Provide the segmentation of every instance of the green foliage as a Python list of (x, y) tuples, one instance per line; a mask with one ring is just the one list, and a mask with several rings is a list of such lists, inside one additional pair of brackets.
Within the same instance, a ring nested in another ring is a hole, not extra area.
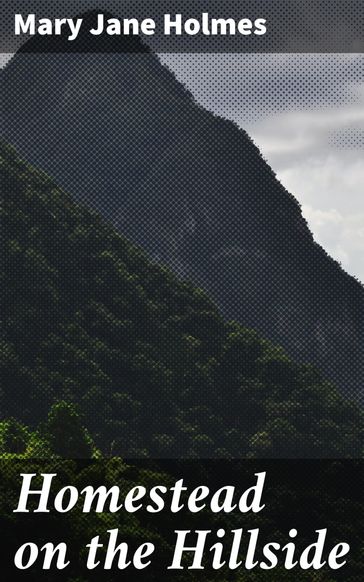
[(83, 424), (74, 404), (61, 401), (51, 407), (46, 420), (33, 431), (13, 418), (0, 422), (0, 459), (28, 459), (41, 458), (45, 459), (58, 458), (99, 458), (99, 452), (96, 448), (91, 437)]
[(30, 434), (27, 428), (13, 418), (0, 422), (0, 454), (8, 453), (15, 455), (22, 455), (26, 450)]
[[(204, 456), (249, 457), (350, 457), (362, 453), (362, 415), (310, 366), (298, 366), (279, 348), (236, 323), (226, 324), (204, 292), (177, 278), (166, 269), (156, 264), (99, 218), (97, 214), (75, 203), (46, 176), (27, 165), (8, 146), (0, 146), (0, 172), (5, 202), (1, 218), (8, 260), (1, 271), (1, 283), (5, 293), (3, 306), (5, 334), (0, 352), (3, 372), (2, 409), (5, 418), (14, 416), (34, 430), (53, 406), (48, 423), (53, 436), (48, 444), (57, 454), (89, 456), (93, 447), (81, 427), (84, 421), (103, 453), (125, 456), (184, 457)], [(77, 420), (74, 404), (82, 413), (82, 423)]]
[(65, 458), (88, 458), (92, 456), (93, 445), (92, 440), (86, 429), (82, 426), (80, 417), (74, 405), (62, 401), (53, 405), (49, 413), (44, 432), (51, 451), (56, 455)]

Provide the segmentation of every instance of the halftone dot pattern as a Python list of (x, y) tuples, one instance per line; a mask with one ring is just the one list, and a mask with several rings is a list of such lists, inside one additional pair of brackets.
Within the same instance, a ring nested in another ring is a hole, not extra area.
[(293, 111), (315, 111), (321, 108), (334, 109), (343, 104), (361, 104), (360, 86), (364, 81), (364, 55), (283, 54), (256, 54), (252, 55), (216, 54), (171, 54), (160, 54), (161, 61), (172, 69), (176, 75), (193, 93), (198, 102), (209, 109), (220, 112), (244, 126), (271, 115)]
[(330, 144), (334, 147), (342, 149), (364, 149), (364, 130), (359, 129), (355, 128), (348, 128), (348, 129), (333, 133), (330, 137)]
[[(203, 0), (156, 0), (145, 5), (141, 0), (125, 0), (121, 3), (117, 0), (104, 0), (101, 8), (98, 0), (66, 0), (49, 3), (42, 0), (29, 0), (25, 5), (19, 0), (1, 6), (1, 53), (11, 53), (19, 47), (19, 37), (14, 36), (14, 13), (35, 13), (37, 17), (58, 18), (75, 18), (87, 12), (92, 29), (95, 22), (95, 15), (101, 11), (110, 17), (143, 19), (152, 17), (157, 25), (155, 35), (146, 38), (155, 52), (206, 52), (221, 53), (228, 52), (267, 53), (271, 52), (294, 53), (347, 53), (364, 52), (364, 17), (361, 0), (304, 0), (246, 0), (243, 5), (236, 0), (210, 0), (207, 7)], [(241, 19), (248, 18), (254, 23), (258, 18), (266, 21), (267, 32), (262, 35), (222, 34), (210, 35), (212, 18), (234, 19), (237, 24)], [(102, 38), (88, 34), (89, 28), (86, 22), (82, 38), (71, 42), (69, 49), (77, 52), (103, 51), (110, 52), (125, 51), (117, 37), (109, 37), (108, 42), (104, 43)], [(164, 35), (164, 14), (174, 16), (180, 14), (183, 22), (193, 18), (200, 24), (199, 34), (187, 35), (183, 29), (181, 35)], [(43, 49), (30, 44), (27, 50), (35, 52), (46, 50), (43, 42)], [(207, 33), (202, 25), (203, 13), (207, 13)], [(54, 38), (52, 50), (57, 50), (58, 40)]]
[[(152, 261), (170, 267), (181, 279), (188, 279), (205, 290), (214, 300), (226, 319), (234, 319), (280, 345), (299, 362), (315, 364), (328, 379), (334, 381), (349, 398), (362, 399), (363, 361), (363, 289), (314, 243), (296, 200), (283, 188), (246, 133), (231, 122), (213, 115), (196, 104), (188, 92), (152, 53), (141, 54), (46, 54), (19, 54), (7, 66), (1, 77), (5, 116), (2, 133), (6, 141), (15, 146), (22, 157), (46, 172), (77, 201), (94, 209), (131, 241), (146, 250)], [(279, 108), (279, 89), (278, 85), (276, 102), (260, 106)], [(231, 406), (231, 418), (243, 414)], [(81, 271), (74, 280), (75, 287), (83, 277)], [(97, 416), (97, 401), (89, 404)], [(158, 423), (164, 419), (154, 418), (149, 422)], [(201, 405), (207, 396), (201, 393)], [(312, 96), (312, 107), (318, 105)], [(277, 412), (273, 406), (272, 421)], [(172, 389), (168, 397), (174, 401)]]

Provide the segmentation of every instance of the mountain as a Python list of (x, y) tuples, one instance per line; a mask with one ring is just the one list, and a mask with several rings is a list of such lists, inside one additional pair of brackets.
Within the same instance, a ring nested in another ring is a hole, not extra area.
[(75, 202), (46, 175), (23, 162), (10, 147), (0, 145), (0, 175), (4, 200), (1, 217), (5, 258), (1, 272), (3, 295), (3, 334), (0, 351), (2, 374), (1, 408), (4, 418), (13, 417), (33, 428), (46, 417), (51, 406), (62, 400), (79, 406), (87, 427), (104, 454), (114, 453), (129, 457), (284, 457), (346, 457), (362, 455), (362, 414), (313, 368), (296, 364), (278, 347), (236, 323), (226, 324), (214, 305), (201, 290), (179, 279), (167, 269), (152, 263), (144, 252), (132, 245), (94, 212)]
[(93, 48), (105, 52), (89, 53), (82, 35), (77, 46), (62, 39), (32, 38), (2, 71), (0, 82), (3, 99), (1, 134), (28, 160), (46, 171), (79, 202), (86, 203), (107, 218), (120, 233), (144, 248), (154, 261), (168, 266), (180, 276), (203, 288), (216, 302), (225, 318), (237, 320), (282, 346), (296, 361), (313, 363), (348, 395), (361, 399), (364, 371), (364, 288), (351, 277), (314, 242), (297, 202), (282, 186), (248, 135), (231, 122), (216, 116), (197, 105), (190, 94), (139, 40), (114, 39), (107, 53), (107, 40)]

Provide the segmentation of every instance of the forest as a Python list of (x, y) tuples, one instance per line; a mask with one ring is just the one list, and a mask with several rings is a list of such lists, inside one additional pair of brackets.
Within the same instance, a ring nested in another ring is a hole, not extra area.
[[(65, 571), (31, 569), (21, 573), (21, 581), (113, 582), (121, 578), (118, 569), (87, 571), (85, 567), (86, 545), (97, 534), (105, 545), (109, 530), (117, 530), (132, 552), (146, 539), (156, 545), (155, 562), (142, 579), (159, 581), (171, 579), (167, 567), (173, 554), (173, 530), (179, 527), (229, 530), (253, 527), (249, 516), (181, 515), (172, 521), (168, 514), (91, 513), (85, 518), (81, 506), (64, 515), (13, 514), (19, 493), (20, 473), (35, 473), (35, 485), (40, 485), (40, 473), (56, 473), (58, 487), (71, 483), (78, 487), (119, 484), (124, 492), (137, 484), (149, 489), (161, 482), (170, 488), (182, 474), (190, 488), (204, 483), (215, 489), (229, 482), (240, 488), (257, 471), (268, 470), (268, 509), (254, 517), (254, 527), (283, 544), (293, 520), (300, 533), (299, 551), (312, 541), (313, 524), (330, 526), (330, 543), (349, 538), (351, 545), (350, 566), (334, 573), (326, 570), (316, 574), (315, 581), (360, 580), (362, 570), (363, 476), (361, 461), (348, 460), (362, 455), (362, 411), (344, 397), (312, 365), (297, 365), (282, 349), (239, 324), (225, 321), (205, 293), (151, 260), (93, 212), (76, 203), (46, 175), (21, 160), (14, 149), (2, 143), (0, 161), (2, 192), (2, 237), (5, 249), (2, 271), (4, 330), (0, 351), (2, 371), (0, 438), (0, 526), (5, 535), (2, 544), (2, 573), (7, 579), (18, 580), (12, 559), (21, 543), (33, 540), (40, 546), (48, 541), (68, 543), (70, 567)], [(204, 581), (297, 580), (298, 573), (279, 568), (269, 573), (214, 571), (205, 566)], [(342, 457), (341, 461), (285, 463), (284, 458)], [(176, 581), (194, 581), (196, 574), (186, 569), (173, 574)], [(298, 580), (313, 580), (310, 573), (301, 572)], [(266, 457), (279, 458), (267, 465)], [(214, 457), (215, 461), (198, 460)]]
[(0, 168), (3, 193), (2, 225), (5, 254), (2, 272), (4, 327), (1, 352), (3, 381), (1, 396), (2, 420), (1, 431), (1, 453), (48, 457), (53, 454), (67, 457), (114, 456), (134, 458), (360, 458), (363, 448), (362, 412), (314, 367), (295, 363), (280, 347), (263, 338), (255, 331), (233, 321), (226, 322), (205, 292), (173, 274), (127, 240), (95, 212), (75, 202), (46, 175), (22, 161), (11, 147), (2, 143)]

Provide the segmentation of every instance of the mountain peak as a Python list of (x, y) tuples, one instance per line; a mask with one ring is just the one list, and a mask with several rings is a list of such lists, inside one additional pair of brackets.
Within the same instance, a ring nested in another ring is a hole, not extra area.
[[(42, 54), (15, 56), (2, 73), (3, 116), (1, 132), (5, 140), (17, 147), (20, 154), (49, 174), (78, 201), (83, 201), (102, 214), (123, 235), (146, 250), (152, 260), (161, 262), (206, 291), (218, 305), (226, 318), (241, 322), (283, 347), (298, 361), (314, 363), (349, 394), (362, 397), (364, 289), (340, 268), (313, 240), (296, 200), (284, 188), (247, 135), (230, 121), (213, 115), (196, 104), (192, 97), (153, 53), (114, 55), (109, 52), (136, 52), (143, 44), (138, 37), (95, 37), (87, 35), (79, 40), (79, 54), (68, 55), (78, 46), (66, 40), (35, 38), (30, 42), (49, 43)], [(84, 17), (92, 20), (93, 12)], [(35, 50), (29, 42), (28, 51)]]

